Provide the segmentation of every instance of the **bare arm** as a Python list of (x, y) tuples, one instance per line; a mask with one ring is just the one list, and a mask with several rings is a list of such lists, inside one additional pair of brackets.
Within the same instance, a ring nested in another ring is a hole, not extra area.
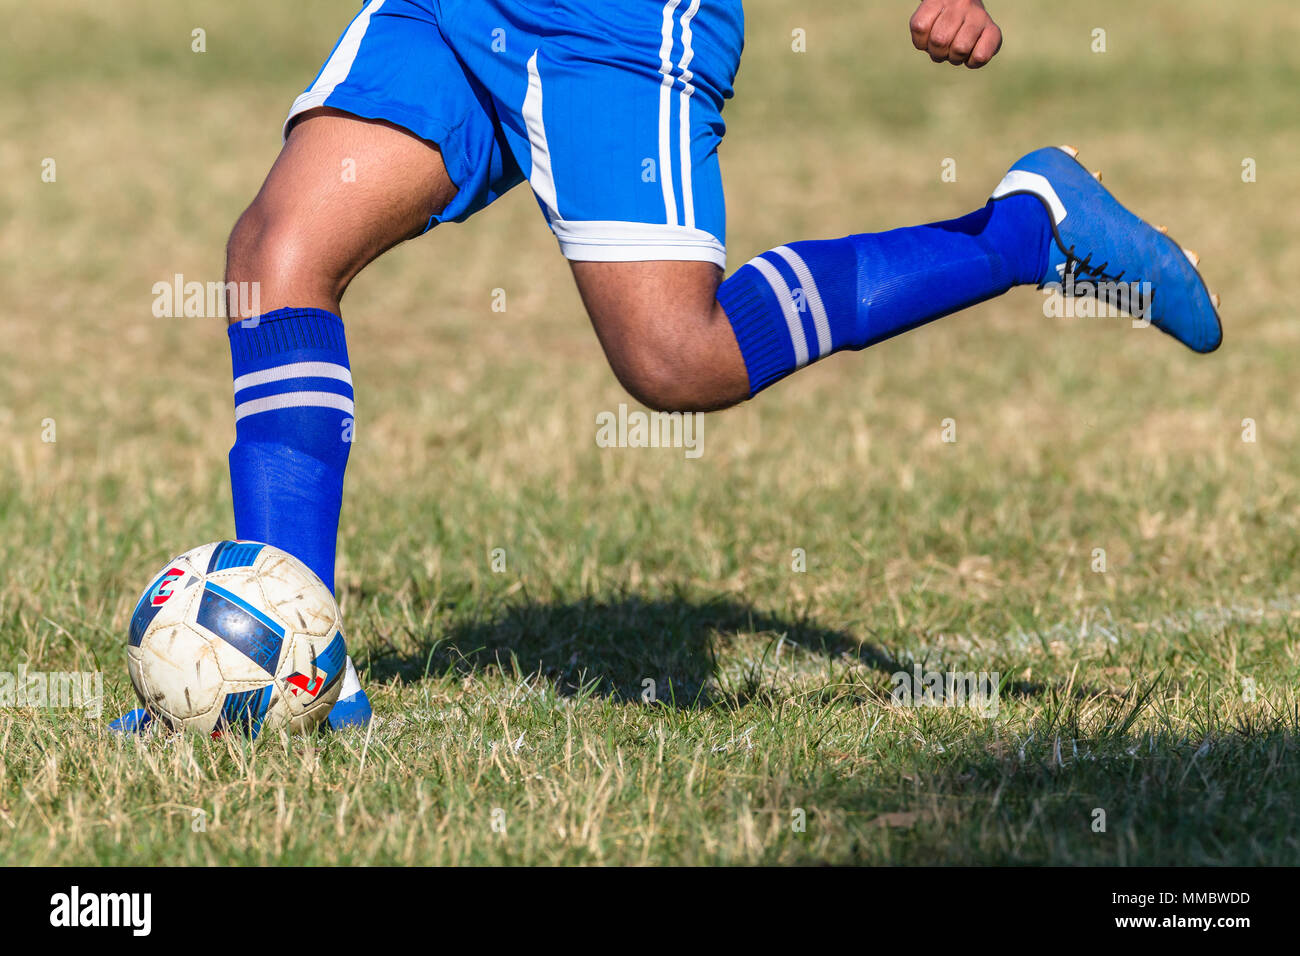
[(912, 41), (917, 49), (929, 54), (935, 63), (947, 62), (976, 69), (986, 64), (996, 55), (1002, 44), (1002, 34), (980, 0), (923, 0), (909, 21)]

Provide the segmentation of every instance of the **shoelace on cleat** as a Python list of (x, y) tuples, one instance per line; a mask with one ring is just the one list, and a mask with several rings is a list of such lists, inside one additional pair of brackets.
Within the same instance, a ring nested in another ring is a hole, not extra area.
[(1066, 251), (1065, 275), (1076, 277), (1082, 275), (1086, 278), (1119, 283), (1127, 271), (1122, 269), (1118, 274), (1110, 275), (1105, 270), (1110, 263), (1107, 261), (1098, 266), (1092, 266), (1091, 261), (1093, 253), (1089, 252), (1084, 258), (1080, 259), (1075, 252), (1075, 245), (1072, 244)]
[[(1090, 252), (1082, 259), (1077, 256), (1074, 243), (1065, 250), (1066, 259), (1063, 280), (1068, 276), (1075, 278), (1082, 276), (1087, 280), (1096, 280), (1117, 284), (1121, 283), (1127, 271), (1123, 270), (1116, 274), (1110, 274), (1105, 271), (1109, 264), (1108, 260), (1097, 266), (1092, 265), (1091, 260), (1094, 253)], [(1083, 294), (1088, 297), (1101, 298), (1113, 303), (1111, 296), (1099, 296), (1094, 282), (1093, 289)], [(1154, 309), (1156, 290), (1151, 288), (1149, 299), (1145, 305), (1148, 312)], [(1154, 318), (1148, 313), (1148, 321), (1154, 322)], [(1120, 308), (1126, 308), (1122, 303)]]

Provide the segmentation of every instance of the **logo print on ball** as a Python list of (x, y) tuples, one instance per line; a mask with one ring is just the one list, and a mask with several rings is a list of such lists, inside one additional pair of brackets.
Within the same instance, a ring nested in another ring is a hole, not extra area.
[(186, 574), (182, 570), (172, 567), (165, 571), (142, 595), (132, 615), (129, 633), (129, 645), (140, 646), (144, 633), (157, 615), (160, 609), (173, 594), (171, 585)]
[(294, 697), (304, 693), (315, 698), (324, 685), (324, 678), (319, 675), (310, 678), (300, 673), (295, 673), (284, 679), (289, 686)]
[(336, 631), (330, 643), (314, 658), (312, 663), (317, 671), (321, 672), (312, 677), (296, 672), (285, 679), (285, 683), (289, 685), (290, 691), (295, 697), (303, 693), (315, 698), (324, 689), (333, 685), (343, 675), (346, 656), (346, 648), (341, 632)]
[(173, 568), (165, 572), (163, 576), (155, 585), (150, 593), (150, 602), (153, 607), (161, 607), (173, 595), (172, 585), (175, 581), (184, 576), (185, 572), (179, 569)]

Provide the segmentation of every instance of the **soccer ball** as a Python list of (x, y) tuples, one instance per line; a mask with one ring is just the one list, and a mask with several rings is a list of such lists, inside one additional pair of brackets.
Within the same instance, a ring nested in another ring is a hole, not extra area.
[(306, 565), (280, 549), (256, 542), (223, 541), (200, 546), (168, 562), (143, 593), (131, 617), (127, 651), (129, 676), (144, 707), (170, 729), (216, 734), (235, 729), (254, 738), (259, 732), (284, 728), (293, 733), (311, 731), (322, 722), (339, 696), (347, 656), (339, 609), (329, 589)]

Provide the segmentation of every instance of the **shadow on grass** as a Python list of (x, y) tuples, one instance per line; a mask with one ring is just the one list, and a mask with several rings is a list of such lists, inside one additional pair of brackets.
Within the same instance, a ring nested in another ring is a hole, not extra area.
[(481, 619), (453, 623), (446, 632), (422, 645), (417, 653), (373, 652), (368, 661), (374, 679), (416, 681), (440, 672), (469, 673), (496, 667), (508, 673), (541, 674), (554, 681), (559, 693), (572, 696), (582, 692), (625, 700), (640, 700), (648, 678), (654, 681), (658, 700), (679, 707), (707, 706), (724, 700), (741, 704), (764, 693), (763, 662), (755, 660), (750, 672), (724, 678), (716, 657), (738, 634), (770, 637), (764, 655), (769, 663), (778, 642), (797, 645), (800, 651), (847, 664), (862, 662), (887, 674), (912, 667), (874, 644), (863, 642), (847, 631), (824, 627), (806, 618), (774, 615), (738, 601), (723, 598), (699, 601), (680, 597), (651, 600), (629, 597), (611, 601), (586, 600), (558, 603), (527, 600), (510, 604)]
[[(801, 805), (833, 808), (848, 824), (835, 861), (880, 864), (1249, 864), (1294, 865), (1300, 854), (1295, 835), (1299, 814), (1296, 722), (1289, 713), (1256, 723), (1189, 722), (1176, 731), (1135, 730), (1165, 681), (1162, 672), (1123, 689), (1086, 686), (1069, 680), (1006, 682), (1004, 695), (1037, 698), (1034, 716), (1010, 731), (951, 708), (922, 709), (908, 745), (861, 754), (826, 751), (832, 772), (807, 777)], [(475, 674), (498, 669), (507, 674), (545, 675), (560, 693), (639, 702), (646, 677), (655, 680), (660, 702), (681, 709), (734, 706), (787, 694), (770, 684), (776, 643), (797, 644), (804, 665), (825, 675), (823, 693), (841, 703), (878, 703), (887, 692), (889, 675), (914, 665), (847, 630), (826, 627), (798, 614), (772, 614), (731, 598), (704, 599), (623, 597), (609, 600), (545, 601), (523, 598), (451, 624), (415, 646), (372, 651), (367, 662), (374, 679), (415, 682), (437, 674)], [(881, 679), (857, 672), (841, 682), (834, 673), (863, 663)], [(1107, 811), (1106, 832), (1095, 830), (1098, 808)]]

